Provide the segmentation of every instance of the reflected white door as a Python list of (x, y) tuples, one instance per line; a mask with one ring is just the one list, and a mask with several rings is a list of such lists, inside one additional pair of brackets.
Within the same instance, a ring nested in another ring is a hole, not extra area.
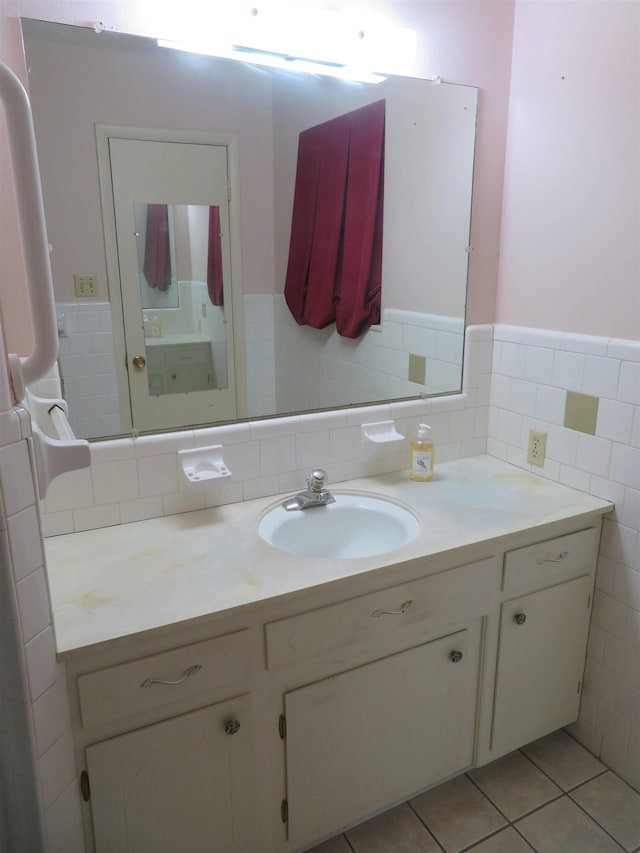
[[(221, 145), (109, 138), (109, 154), (132, 422), (135, 430), (154, 430), (228, 420), (237, 417), (235, 382), (231, 278), (227, 148)], [(163, 259), (158, 260), (158, 283), (149, 265), (151, 231), (142, 229), (141, 221), (150, 229), (151, 213), (160, 213), (166, 208), (172, 239), (167, 241), (167, 281), (161, 281)], [(216, 211), (218, 286), (219, 295), (212, 300), (212, 285), (207, 286), (207, 255), (212, 232), (197, 221), (211, 210)], [(147, 288), (155, 288), (154, 308), (143, 309), (143, 297)], [(178, 258), (181, 243), (185, 245), (182, 264)], [(163, 308), (163, 296), (174, 291)]]

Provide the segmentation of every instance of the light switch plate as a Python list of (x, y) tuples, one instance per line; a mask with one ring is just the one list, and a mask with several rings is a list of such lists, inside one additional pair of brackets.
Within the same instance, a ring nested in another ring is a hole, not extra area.
[(98, 295), (98, 289), (97, 274), (74, 274), (74, 287), (76, 297), (94, 297)]

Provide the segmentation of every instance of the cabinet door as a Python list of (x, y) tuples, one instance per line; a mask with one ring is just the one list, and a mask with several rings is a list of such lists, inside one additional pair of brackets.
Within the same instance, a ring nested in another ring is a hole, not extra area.
[[(221, 853), (252, 850), (251, 729), (249, 697), (243, 696), (96, 744), (86, 749), (96, 847), (97, 853), (174, 853), (178, 851)], [(234, 734), (225, 733), (225, 723), (236, 719), (241, 726)]]
[(284, 696), (287, 725), (286, 745), (289, 839), (296, 845), (310, 842), (413, 794), (433, 783), (473, 764), (480, 635), (479, 623), (467, 629), (290, 692)]
[(492, 753), (502, 754), (528, 743), (577, 719), (588, 632), (590, 602), (593, 580), (589, 575), (505, 602), (502, 606), (492, 736)]

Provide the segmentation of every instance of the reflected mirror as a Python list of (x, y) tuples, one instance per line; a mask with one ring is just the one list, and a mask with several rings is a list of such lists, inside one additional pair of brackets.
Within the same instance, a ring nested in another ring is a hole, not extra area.
[(140, 291), (144, 336), (146, 369), (149, 395), (154, 396), (202, 391), (228, 387), (226, 355), (220, 210), (218, 206), (154, 204), (135, 202), (134, 207)]
[[(25, 19), (22, 24), (49, 239), (60, 336), (60, 368), (72, 426), (78, 436), (89, 438), (345, 406), (459, 391), (461, 380), (477, 94), (474, 87), (392, 76), (374, 86), (159, 48), (155, 40)], [(380, 320), (355, 338), (340, 334), (333, 323), (319, 329), (295, 321), (285, 299), (300, 138), (302, 132), (381, 100), (385, 104)], [(96, 275), (98, 295), (88, 298), (76, 295), (74, 275)], [(161, 164), (168, 149), (184, 157), (172, 171)]]

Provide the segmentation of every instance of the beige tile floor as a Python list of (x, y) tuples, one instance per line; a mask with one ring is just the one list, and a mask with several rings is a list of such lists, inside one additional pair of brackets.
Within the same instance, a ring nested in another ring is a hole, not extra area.
[(562, 729), (488, 765), (451, 780), (314, 848), (312, 853), (457, 853), (464, 851), (483, 853), (612, 853), (640, 851), (640, 794), (626, 784)]

